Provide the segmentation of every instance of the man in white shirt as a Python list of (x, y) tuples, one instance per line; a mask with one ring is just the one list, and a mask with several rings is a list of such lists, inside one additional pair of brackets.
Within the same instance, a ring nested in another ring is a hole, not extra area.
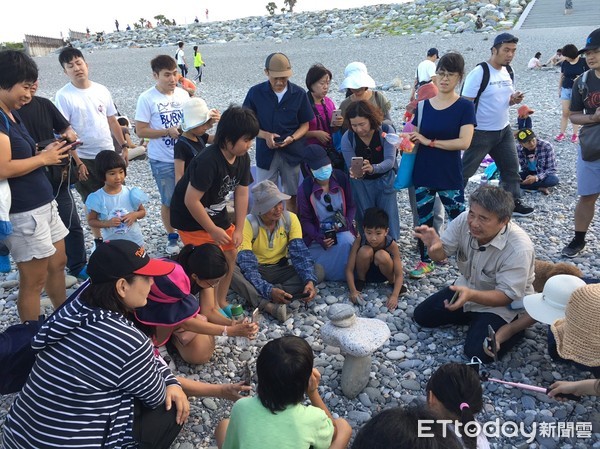
[(508, 33), (501, 33), (495, 38), (490, 59), (486, 62), (477, 65), (466, 77), (462, 93), (465, 98), (475, 102), (477, 124), (471, 145), (463, 154), (463, 176), (465, 187), (470, 177), (474, 175), (484, 157), (489, 153), (494, 160), (499, 170), (503, 188), (513, 195), (515, 206), (513, 214), (517, 216), (530, 216), (534, 209), (521, 202), (519, 163), (513, 134), (509, 122), (509, 107), (522, 102), (525, 93), (514, 90), (513, 74), (510, 65), (517, 48), (518, 38)]
[[(117, 119), (117, 112), (109, 90), (104, 86), (88, 79), (88, 65), (79, 49), (68, 47), (59, 52), (59, 61), (70, 81), (56, 93), (55, 102), (58, 109), (71, 124), (83, 144), (77, 148), (77, 153), (81, 161), (78, 166), (78, 180), (76, 187), (81, 196), (84, 204), (88, 195), (104, 186), (104, 180), (96, 175), (95, 164), (95, 155), (104, 150), (114, 151), (113, 136), (122, 149), (122, 156), (127, 163), (128, 147)], [(95, 239), (100, 239), (100, 229), (91, 227)]]
[(434, 85), (433, 81), (435, 80), (436, 62), (439, 58), (439, 51), (435, 48), (430, 48), (427, 53), (426, 59), (419, 63), (417, 68), (415, 81), (411, 93), (410, 101), (417, 99), (421, 100), (418, 95), (418, 91), (423, 85), (431, 83)]
[(182, 119), (182, 112), (183, 106), (190, 98), (187, 92), (177, 86), (178, 71), (176, 61), (169, 55), (160, 55), (151, 60), (151, 66), (156, 85), (142, 93), (138, 99), (135, 116), (136, 134), (141, 138), (146, 138), (150, 139), (147, 150), (149, 161), (161, 198), (161, 217), (168, 236), (167, 253), (173, 255), (179, 253), (179, 248), (177, 244), (178, 236), (170, 222), (170, 204), (175, 186), (174, 151), (174, 146), (179, 136), (179, 126)]
[(188, 72), (187, 65), (186, 63), (184, 49), (183, 51), (184, 44), (181, 40), (178, 43), (178, 49), (176, 52), (176, 60), (177, 64), (181, 71), (182, 77), (186, 77)]

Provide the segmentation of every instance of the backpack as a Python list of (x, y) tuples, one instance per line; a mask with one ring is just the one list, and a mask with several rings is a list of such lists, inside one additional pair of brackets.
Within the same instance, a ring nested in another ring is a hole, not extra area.
[[(246, 218), (250, 223), (252, 228), (253, 236), (251, 242), (252, 244), (256, 240), (259, 231), (260, 225), (259, 220), (256, 216), (252, 214), (248, 214)], [(279, 220), (277, 228), (283, 224), (285, 231), (289, 239), (289, 235), (291, 226), (291, 219), (290, 212), (284, 209), (282, 217)]]
[[(45, 321), (43, 314), (38, 320), (32, 320), (19, 324), (8, 327), (4, 332), (0, 333), (0, 394), (6, 394), (18, 392), (22, 389), (26, 382), (32, 369), (36, 359), (36, 352), (32, 347), (32, 340)], [(60, 306), (53, 312), (52, 316), (80, 295), (89, 285), (91, 281), (86, 281)]]
[[(576, 78), (575, 83), (577, 83), (578, 90), (581, 96), (582, 100), (584, 103), (588, 95), (589, 89), (587, 83), (588, 74), (592, 70), (588, 70)], [(585, 105), (584, 108), (585, 110)]]
[[(490, 70), (488, 65), (486, 62), (482, 62), (476, 65), (482, 67), (483, 73), (482, 80), (478, 91), (476, 96), (473, 101), (475, 106), (475, 110), (477, 110), (478, 103), (481, 96), (484, 91), (487, 87), (489, 83), (490, 77)], [(506, 68), (513, 83), (514, 83), (514, 72), (511, 66), (507, 64)], [(461, 96), (463, 89), (461, 87)], [(463, 86), (464, 89), (464, 83)]]
[(177, 49), (175, 54), (174, 59), (177, 61), (178, 54), (180, 50), (181, 49)]

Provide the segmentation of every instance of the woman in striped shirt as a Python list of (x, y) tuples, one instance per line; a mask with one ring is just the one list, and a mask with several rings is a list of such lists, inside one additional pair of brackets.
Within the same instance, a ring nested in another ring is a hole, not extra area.
[(38, 352), (35, 364), (27, 381), (8, 414), (4, 428), (4, 445), (5, 449), (24, 448), (168, 448), (176, 437), (189, 414), (189, 402), (178, 381), (164, 364), (155, 356), (149, 339), (124, 316), (129, 312), (144, 305), (154, 277), (172, 272), (173, 264), (148, 258), (143, 248), (128, 240), (116, 240), (99, 245), (90, 258), (88, 268), (91, 284), (48, 319), (34, 339), (33, 346)]

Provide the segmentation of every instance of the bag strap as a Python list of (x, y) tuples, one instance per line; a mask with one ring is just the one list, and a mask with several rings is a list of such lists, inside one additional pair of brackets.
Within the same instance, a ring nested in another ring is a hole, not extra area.
[(417, 116), (417, 124), (418, 132), (421, 132), (421, 124), (423, 115), (424, 107), (424, 99), (423, 101), (419, 101), (417, 104), (418, 113)]
[(192, 151), (194, 158), (198, 153), (199, 155), (199, 152), (185, 136), (180, 136), (178, 140), (181, 141), (189, 147)]
[[(251, 243), (255, 243), (254, 242), (258, 236), (259, 229), (261, 225), (260, 224), (259, 220), (256, 216), (252, 214), (248, 214), (246, 218), (250, 222), (253, 236), (252, 237)], [(290, 212), (284, 209), (282, 216), (279, 220), (278, 225), (283, 224), (286, 235), (289, 237), (290, 230), (291, 226), (291, 219)]]

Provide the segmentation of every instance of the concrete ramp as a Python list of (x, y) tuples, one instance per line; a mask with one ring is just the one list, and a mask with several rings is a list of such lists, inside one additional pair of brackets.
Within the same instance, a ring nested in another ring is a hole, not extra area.
[(573, 0), (573, 9), (571, 15), (564, 15), (564, 0), (533, 0), (533, 4), (529, 4), (514, 29), (554, 28), (561, 27), (588, 26), (600, 27), (600, 0)]

